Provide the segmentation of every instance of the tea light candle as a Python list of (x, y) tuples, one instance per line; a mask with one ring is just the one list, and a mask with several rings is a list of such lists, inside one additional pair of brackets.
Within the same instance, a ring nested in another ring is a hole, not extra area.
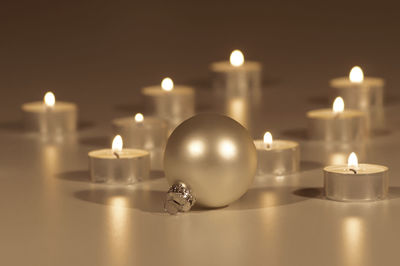
[(344, 100), (349, 108), (365, 111), (369, 120), (370, 120), (371, 128), (375, 129), (384, 127), (384, 112), (383, 108), (384, 88), (384, 81), (382, 78), (370, 77), (364, 77), (363, 70), (358, 66), (354, 66), (350, 72), (349, 77), (342, 77), (333, 79), (330, 81), (330, 85), (334, 90), (334, 96), (341, 96)]
[(308, 124), (308, 129), (309, 137), (314, 140), (335, 141), (351, 141), (362, 140), (367, 137), (369, 132), (367, 123), (366, 116), (362, 111), (356, 110), (345, 110), (343, 98), (339, 97), (334, 100), (332, 111), (331, 109), (322, 109), (309, 111), (307, 114)]
[(348, 165), (329, 166), (324, 168), (324, 184), (325, 196), (329, 199), (339, 201), (372, 201), (386, 198), (388, 194), (389, 181), (388, 170), (386, 166), (371, 164), (358, 164), (358, 160), (355, 153), (351, 153), (348, 159)]
[(299, 145), (297, 142), (285, 140), (273, 140), (272, 136), (270, 132), (265, 132), (263, 140), (254, 140), (258, 155), (258, 160), (257, 175), (263, 175), (268, 174), (281, 175), (293, 173), (299, 171), (300, 161), (300, 152)]
[(162, 156), (156, 156), (163, 153), (168, 136), (168, 123), (164, 120), (160, 118), (148, 116), (144, 117), (141, 113), (137, 113), (134, 117), (126, 117), (114, 119), (112, 122), (113, 131), (115, 135), (120, 135), (124, 140), (124, 146), (128, 148), (141, 149), (147, 150), (150, 154), (152, 169), (162, 170)]
[(150, 157), (148, 151), (136, 149), (123, 149), (123, 142), (121, 136), (117, 135), (114, 139), (112, 145), (112, 149), (107, 149), (97, 150), (89, 152), (89, 166), (91, 174), (91, 178), (93, 182), (99, 182), (123, 184), (131, 184), (141, 180), (148, 179), (150, 168)]
[(193, 88), (186, 86), (174, 86), (173, 82), (169, 77), (162, 80), (161, 86), (152, 86), (143, 88), (142, 93), (146, 96), (147, 105), (155, 115), (168, 121), (172, 129), (188, 118), (194, 115), (195, 109), (195, 94)]
[(60, 102), (55, 100), (55, 95), (51, 92), (47, 92), (44, 97), (44, 102), (33, 102), (22, 104), (23, 117), (26, 130), (29, 131), (38, 132), (45, 135), (54, 136), (76, 131), (77, 125), (77, 108), (76, 104), (68, 102)]
[(135, 116), (129, 117), (117, 118), (112, 121), (112, 125), (115, 135), (119, 135), (123, 138), (124, 142), (124, 146), (128, 148), (136, 148), (148, 150), (165, 147), (166, 141), (168, 137), (168, 125), (166, 121), (160, 118), (148, 116), (144, 117), (141, 113), (137, 113)]
[(223, 97), (230, 96), (249, 96), (250, 93), (253, 96), (260, 95), (261, 91), (261, 72), (262, 68), (260, 62), (245, 61), (243, 53), (239, 50), (234, 50), (231, 54), (230, 61), (215, 62), (211, 64), (210, 68), (214, 76), (213, 81), (213, 85), (218, 95)]

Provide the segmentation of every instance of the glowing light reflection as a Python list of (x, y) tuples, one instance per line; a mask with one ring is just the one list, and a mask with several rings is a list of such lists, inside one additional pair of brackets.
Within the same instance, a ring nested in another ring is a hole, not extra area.
[(218, 148), (221, 155), (227, 159), (231, 159), (231, 158), (235, 157), (236, 153), (236, 148), (232, 141), (228, 140), (225, 140), (221, 141)]
[(204, 150), (204, 143), (202, 141), (198, 140), (194, 140), (190, 142), (188, 146), (189, 152), (194, 156), (198, 156), (203, 154)]

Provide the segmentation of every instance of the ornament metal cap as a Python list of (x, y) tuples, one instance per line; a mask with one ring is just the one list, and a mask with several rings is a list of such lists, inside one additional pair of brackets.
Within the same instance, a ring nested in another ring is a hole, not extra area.
[(181, 182), (177, 182), (171, 186), (167, 193), (166, 199), (164, 205), (164, 210), (170, 214), (176, 214), (179, 212), (185, 212), (189, 211), (194, 204), (195, 202), (195, 197), (194, 197), (192, 192), (189, 187), (185, 184)]

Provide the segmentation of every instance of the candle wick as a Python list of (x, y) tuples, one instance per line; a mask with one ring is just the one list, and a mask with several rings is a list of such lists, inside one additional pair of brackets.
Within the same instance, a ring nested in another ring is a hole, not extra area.
[(119, 154), (117, 152), (113, 152), (113, 153), (116, 157), (118, 160), (120, 158)]
[(354, 169), (350, 168), (349, 170), (353, 172), (355, 174), (357, 174), (357, 171)]

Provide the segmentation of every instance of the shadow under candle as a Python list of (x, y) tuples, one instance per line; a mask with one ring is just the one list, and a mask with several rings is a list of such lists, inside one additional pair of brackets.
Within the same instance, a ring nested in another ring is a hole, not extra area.
[[(296, 190), (292, 193), (299, 196), (308, 198), (325, 199), (324, 193), (324, 189), (320, 187), (309, 187), (307, 188), (303, 188)], [(389, 187), (389, 191), (387, 200), (395, 199), (400, 198), (400, 187)]]
[(301, 197), (308, 198), (325, 199), (323, 188), (319, 187), (309, 187), (305, 188), (300, 188), (294, 191), (293, 190), (293, 194)]

